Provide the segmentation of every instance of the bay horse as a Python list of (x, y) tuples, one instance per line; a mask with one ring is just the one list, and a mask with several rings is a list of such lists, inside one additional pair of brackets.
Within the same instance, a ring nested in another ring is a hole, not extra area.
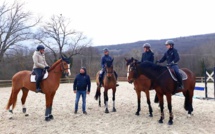
[[(106, 109), (105, 108), (105, 113), (109, 113), (108, 106), (108, 90), (111, 89), (112, 89), (113, 97), (112, 95), (113, 104), (113, 108), (112, 112), (116, 112), (115, 104), (115, 100), (116, 86), (116, 78), (114, 74), (113, 63), (113, 61), (114, 59), (111, 60), (106, 62), (105, 67), (105, 72), (103, 81), (104, 93), (104, 102)], [(95, 95), (95, 99), (98, 100), (99, 98), (99, 106), (101, 106), (101, 100), (100, 98), (101, 94), (100, 89), (101, 89), (99, 82), (99, 77), (100, 71), (98, 71), (96, 75), (97, 90)]]
[[(62, 58), (57, 61), (52, 65), (48, 71), (49, 73), (48, 78), (41, 81), (41, 87), (43, 94), (45, 94), (46, 101), (45, 120), (45, 121), (49, 121), (54, 118), (52, 114), (52, 109), (53, 99), (58, 88), (59, 87), (60, 79), (63, 72), (65, 76), (66, 75), (70, 74), (70, 65), (69, 58), (66, 58), (62, 56)], [(12, 119), (13, 110), (15, 107), (17, 99), (17, 96), (20, 90), (23, 92), (21, 100), (23, 108), (22, 110), (26, 117), (27, 116), (29, 115), (26, 113), (27, 109), (26, 110), (25, 104), (29, 89), (30, 90), (35, 92), (36, 90), (36, 84), (30, 81), (31, 71), (23, 70), (25, 71), (20, 71), (15, 74), (12, 78), (12, 88), (10, 97), (8, 103), (6, 107), (6, 110), (9, 110), (10, 116), (9, 120), (10, 119)]]
[[(147, 102), (149, 110), (149, 116), (152, 117), (153, 117), (153, 111), (151, 105), (149, 90), (154, 90), (154, 87), (151, 86), (153, 86), (151, 80), (144, 75), (135, 76), (133, 75), (137, 75), (129, 72), (129, 70), (128, 66), (134, 61), (128, 60), (125, 57), (126, 64), (127, 66), (127, 79), (129, 83), (134, 83), (134, 85), (137, 97), (137, 105), (138, 103), (137, 112), (134, 114), (138, 115), (141, 110), (141, 91), (145, 92), (146, 98), (147, 98)], [(158, 96), (155, 96), (155, 102), (159, 102), (158, 101), (156, 97)]]
[[(144, 75), (150, 79), (153, 83), (153, 86), (157, 88), (155, 88), (157, 96), (158, 96), (161, 114), (161, 116), (158, 122), (163, 124), (164, 114), (164, 109), (163, 96), (166, 95), (168, 105), (169, 115), (169, 119), (168, 124), (171, 125), (173, 124), (173, 120), (172, 103), (172, 99), (171, 97), (173, 93), (174, 93), (177, 86), (177, 84), (172, 78), (169, 72), (167, 67), (159, 65), (149, 62), (144, 62), (140, 63), (135, 59), (132, 57), (129, 61), (130, 63), (128, 69), (129, 67), (129, 74), (132, 73), (136, 75), (132, 75), (135, 76)], [(186, 68), (182, 68), (181, 70), (183, 70), (186, 74), (188, 76), (186, 80), (183, 80), (184, 89), (182, 90), (177, 90), (177, 92), (182, 92), (185, 97), (184, 106), (185, 110), (188, 111), (188, 115), (190, 118), (192, 111), (193, 113), (193, 108), (192, 104), (194, 91), (195, 85), (195, 75), (193, 72)]]

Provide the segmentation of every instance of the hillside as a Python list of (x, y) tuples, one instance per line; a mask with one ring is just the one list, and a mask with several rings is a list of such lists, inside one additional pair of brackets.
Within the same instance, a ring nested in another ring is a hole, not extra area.
[[(153, 51), (155, 51), (159, 53), (163, 53), (166, 50), (164, 46), (163, 46), (165, 42), (168, 39), (163, 39), (159, 40), (149, 40), (141, 41), (130, 43), (120, 44), (116, 44), (103, 46), (99, 46), (95, 47), (102, 53), (102, 49), (106, 47), (109, 48), (113, 55), (121, 55), (126, 53), (134, 49), (141, 49), (143, 44), (147, 42), (151, 44)], [(196, 47), (199, 47), (203, 45), (210, 44), (215, 42), (215, 33), (211, 33), (213, 34), (207, 34), (191, 36), (182, 37), (174, 38), (170, 38), (175, 41), (175, 45), (178, 51), (180, 51), (180, 53), (185, 53), (183, 54), (189, 53), (190, 50)]]

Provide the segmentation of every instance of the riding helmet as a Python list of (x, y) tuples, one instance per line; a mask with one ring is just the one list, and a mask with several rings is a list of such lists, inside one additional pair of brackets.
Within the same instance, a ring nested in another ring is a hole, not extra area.
[(109, 52), (108, 48), (104, 48), (103, 51), (105, 52)]
[(167, 40), (165, 43), (165, 45), (169, 45), (173, 47), (174, 45), (174, 41), (172, 40)]
[(46, 48), (42, 45), (38, 45), (37, 47), (37, 51), (44, 49)]
[(143, 44), (143, 48), (150, 48), (152, 46), (148, 43), (144, 43), (146, 44)]

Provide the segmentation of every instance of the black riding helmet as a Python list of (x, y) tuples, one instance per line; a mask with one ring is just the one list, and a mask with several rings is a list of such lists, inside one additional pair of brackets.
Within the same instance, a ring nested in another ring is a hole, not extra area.
[(38, 45), (37, 47), (37, 51), (44, 49), (46, 48), (42, 45)]

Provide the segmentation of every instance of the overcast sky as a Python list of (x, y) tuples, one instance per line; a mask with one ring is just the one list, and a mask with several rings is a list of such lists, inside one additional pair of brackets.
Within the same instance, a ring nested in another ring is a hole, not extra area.
[[(202, 34), (215, 32), (215, 0), (17, 0), (26, 2), (25, 8), (37, 15), (44, 16), (44, 19), (50, 18), (53, 15), (57, 15), (61, 14), (70, 19), (74, 29), (81, 31), (88, 37), (92, 39), (94, 46), (133, 42), (142, 40), (170, 38), (177, 37)], [(14, 0), (6, 0), (10, 2)]]

